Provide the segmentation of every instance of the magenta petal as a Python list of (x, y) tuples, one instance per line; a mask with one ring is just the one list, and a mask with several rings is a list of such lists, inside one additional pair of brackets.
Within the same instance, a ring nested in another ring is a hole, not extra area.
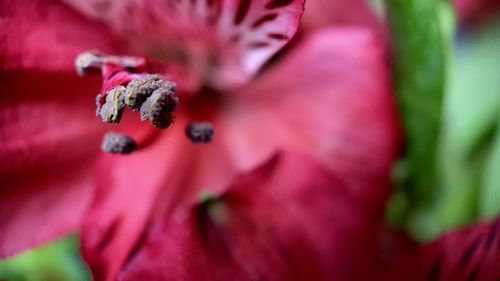
[[(114, 280), (117, 273), (145, 229), (155, 209), (163, 188), (177, 186), (179, 178), (175, 177), (176, 170), (175, 165), (183, 165), (175, 160), (181, 159), (178, 153), (182, 152), (181, 142), (175, 141), (180, 139), (176, 136), (163, 136), (146, 147), (126, 156), (118, 155), (102, 155), (96, 176), (96, 188), (93, 200), (83, 224), (81, 244), (83, 255), (91, 270), (95, 280)], [(164, 200), (173, 200), (171, 195)]]
[(94, 93), (98, 88), (98, 80), (83, 81), (75, 76), (19, 72), (21, 73), (1, 73), (0, 88), (1, 93), (0, 100), (0, 174), (0, 256), (7, 256), (76, 229), (90, 198), (92, 184), (90, 176), (94, 159), (99, 151), (99, 144), (103, 128), (93, 115), (94, 105), (87, 100), (93, 98), (87, 93)]
[(350, 280), (368, 280), (375, 270), (373, 260), (378, 252), (375, 242), (379, 222), (381, 218), (355, 199), (342, 181), (305, 156), (289, 153), (283, 153), (252, 173), (239, 177), (228, 191), (215, 202), (198, 204), (193, 207), (181, 210), (167, 217), (152, 230), (136, 256), (121, 275), (121, 280)]
[(56, 1), (44, 0), (1, 0), (0, 5), (0, 57), (0, 68), (11, 69), (60, 70), (74, 72), (74, 60), (77, 54), (88, 49), (98, 48), (107, 51), (113, 50), (116, 45), (116, 41), (102, 25), (89, 22), (71, 10)]
[(471, 23), (479, 22), (486, 19), (491, 18), (496, 14), (500, 13), (500, 1), (496, 0), (454, 0), (455, 7), (458, 15), (461, 22), (470, 24)]
[[(85, 219), (82, 235), (82, 247), (84, 256), (92, 271), (95, 280), (114, 280), (116, 274), (133, 250), (134, 246), (148, 227), (150, 220), (168, 213), (179, 205), (184, 205), (195, 200), (203, 189), (218, 192), (226, 188), (236, 172), (226, 157), (226, 152), (221, 138), (215, 138), (210, 145), (198, 145), (190, 143), (183, 131), (187, 122), (180, 114), (173, 126), (160, 134), (150, 143), (127, 156), (106, 155), (102, 157), (97, 178), (97, 189), (89, 213)], [(139, 138), (139, 147), (143, 142)]]
[(382, 22), (378, 20), (375, 14), (368, 5), (368, 1), (360, 0), (307, 0), (304, 15), (301, 24), (308, 30), (334, 25), (339, 26), (347, 25), (352, 26), (361, 26), (373, 28), (379, 30), (383, 30)]
[(383, 203), (388, 191), (386, 183), (398, 146), (398, 128), (392, 93), (384, 42), (367, 29), (359, 28), (332, 28), (314, 34), (306, 38), (279, 63), (265, 73), (251, 85), (233, 96), (235, 101), (229, 106), (225, 116), (227, 128), (223, 133), (227, 140), (228, 149), (235, 158), (235, 162), (242, 167), (251, 167), (259, 163), (280, 148), (285, 148), (303, 151), (321, 160), (350, 183), (353, 188), (373, 202)]
[(500, 220), (497, 219), (491, 222), (485, 222), (479, 223), (474, 226), (455, 231), (447, 234), (426, 246), (423, 250), (424, 265), (426, 266), (425, 272), (430, 280), (443, 281), (466, 281), (470, 280), (483, 281), (496, 281), (500, 276)]
[(67, 3), (89, 17), (101, 20), (129, 39), (132, 45), (137, 47), (150, 56), (176, 63), (184, 63), (190, 71), (190, 75), (199, 76), (197, 79), (214, 87), (220, 88), (244, 84), (253, 76), (268, 59), (290, 41), (298, 29), (300, 18), (304, 9), (304, 0), (216, 0), (212, 1), (170, 0), (163, 1), (153, 0), (127, 0), (119, 1), (101, 0), (97, 1), (63, 0)]

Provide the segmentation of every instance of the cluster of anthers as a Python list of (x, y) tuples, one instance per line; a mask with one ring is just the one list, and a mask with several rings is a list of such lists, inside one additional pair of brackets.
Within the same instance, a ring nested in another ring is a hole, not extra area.
[[(174, 121), (173, 113), (177, 108), (179, 100), (175, 93), (176, 89), (175, 83), (166, 80), (159, 74), (145, 73), (146, 64), (144, 59), (138, 57), (105, 55), (97, 51), (89, 51), (81, 54), (75, 59), (75, 66), (79, 75), (85, 76), (100, 72), (104, 80), (101, 92), (96, 97), (96, 115), (105, 122), (112, 123), (120, 123), (125, 107), (129, 107), (133, 111), (139, 111), (141, 121), (148, 120), (156, 128), (164, 129), (170, 126)], [(104, 151), (112, 153), (128, 154), (136, 147), (135, 142), (128, 136), (115, 133), (109, 133), (104, 137), (102, 147)], [(194, 143), (210, 143), (213, 133), (213, 126), (207, 122), (192, 122), (185, 128), (186, 136)], [(135, 144), (130, 145), (131, 141)]]
[(102, 120), (109, 123), (119, 123), (126, 105), (134, 111), (140, 111), (140, 117), (142, 121), (149, 120), (154, 127), (163, 129), (168, 127), (173, 121), (173, 117), (172, 113), (176, 108), (179, 102), (178, 98), (175, 94), (175, 84), (169, 81), (165, 81), (160, 74), (143, 74), (130, 72), (130, 70), (138, 70), (144, 66), (144, 61), (139, 58), (131, 57), (122, 57), (102, 55), (96, 52), (86, 52), (77, 57), (75, 63), (78, 73), (82, 75), (88, 75), (96, 70), (100, 71), (107, 82), (117, 81), (108, 86), (104, 82), (102, 92), (96, 96), (96, 115), (101, 117)]

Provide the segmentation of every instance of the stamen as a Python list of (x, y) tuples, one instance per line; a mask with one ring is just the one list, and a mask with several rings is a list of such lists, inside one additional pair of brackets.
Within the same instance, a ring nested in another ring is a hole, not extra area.
[(132, 80), (127, 86), (125, 97), (125, 104), (132, 108), (132, 110), (140, 110), (141, 106), (145, 101), (153, 92), (155, 90), (163, 86), (165, 82), (163, 81), (161, 76), (157, 74), (146, 74), (140, 78)]
[(86, 76), (94, 73), (98, 73), (101, 71), (103, 64), (103, 55), (95, 51), (89, 51), (79, 54), (75, 60), (75, 65), (77, 72), (80, 76)]
[(108, 132), (104, 137), (102, 142), (101, 147), (103, 151), (108, 153), (125, 154), (129, 154), (135, 150), (137, 146), (136, 142), (130, 137), (124, 134), (113, 132)]
[(101, 117), (103, 121), (110, 123), (119, 123), (121, 119), (123, 112), (125, 104), (124, 103), (125, 87), (120, 85), (112, 89), (107, 92), (106, 96), (106, 100), (104, 104), (100, 108), (100, 102), (102, 98), (100, 94), (96, 97), (96, 102), (97, 106), (96, 113)]
[(194, 143), (209, 143), (212, 141), (213, 133), (214, 135), (214, 130), (213, 125), (209, 122), (191, 122), (193, 123), (189, 123), (185, 130), (186, 136)]
[(172, 84), (167, 82), (164, 86), (154, 90), (152, 94), (146, 100), (141, 106), (140, 110), (141, 120), (145, 120), (148, 119), (152, 125), (158, 128), (166, 128), (173, 122), (173, 118), (172, 113), (176, 108), (178, 104), (178, 98), (174, 94), (174, 88)]
[(100, 71), (104, 80), (101, 93), (96, 96), (96, 115), (101, 117), (103, 121), (110, 123), (119, 123), (126, 105), (135, 111), (140, 110), (141, 120), (150, 120), (151, 124), (158, 128), (167, 128), (173, 121), (172, 113), (176, 108), (178, 104), (178, 99), (175, 95), (175, 84), (169, 81), (163, 80), (162, 76), (158, 74), (146, 74), (142, 73), (146, 68), (146, 62), (144, 58), (128, 56), (112, 56), (103, 54), (96, 51), (90, 51), (80, 54), (75, 61), (75, 65), (77, 70), (80, 75), (86, 75), (93, 71)]
[(79, 54), (75, 60), (75, 65), (77, 72), (80, 76), (87, 76), (87, 75), (100, 73), (105, 65), (113, 65), (121, 68), (138, 70), (144, 68), (146, 64), (145, 58), (130, 56), (119, 56), (107, 55), (97, 50), (87, 51)]

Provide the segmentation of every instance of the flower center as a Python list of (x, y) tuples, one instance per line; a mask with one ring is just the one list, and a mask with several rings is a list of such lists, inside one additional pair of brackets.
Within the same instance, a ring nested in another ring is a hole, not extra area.
[[(90, 51), (80, 54), (75, 61), (75, 66), (78, 74), (85, 76), (101, 72), (103, 79), (101, 91), (96, 97), (96, 115), (108, 123), (120, 123), (125, 108), (140, 112), (140, 117), (142, 121), (148, 120), (155, 128), (166, 129), (173, 123), (174, 118), (173, 113), (178, 107), (179, 99), (176, 94), (176, 84), (159, 74), (151, 74), (146, 71), (146, 61), (142, 58), (126, 56), (112, 56), (103, 54), (97, 51)], [(186, 128), (186, 136), (194, 143), (209, 143), (212, 139), (214, 132), (213, 124), (207, 122), (192, 122)], [(124, 153), (122, 148), (118, 148), (123, 142), (113, 133), (104, 137), (102, 148), (106, 152), (120, 153), (124, 154), (130, 153), (133, 149)]]

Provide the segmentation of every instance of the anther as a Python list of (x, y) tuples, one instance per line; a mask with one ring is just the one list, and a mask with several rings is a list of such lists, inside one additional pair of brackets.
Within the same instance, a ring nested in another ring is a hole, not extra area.
[(96, 51), (87, 51), (78, 55), (75, 61), (75, 65), (77, 72), (80, 76), (86, 76), (91, 74), (100, 72), (103, 65), (103, 56)]
[(156, 74), (146, 74), (140, 78), (132, 80), (127, 86), (125, 94), (125, 104), (132, 108), (132, 110), (140, 110), (141, 106), (145, 101), (153, 92), (155, 90), (165, 85), (165, 83), (160, 75)]
[(189, 123), (185, 130), (186, 136), (194, 143), (210, 143), (212, 139), (214, 133), (214, 129), (212, 124), (209, 122), (192, 122), (190, 123)]
[(107, 92), (106, 97), (104, 104), (100, 107), (100, 101), (102, 98), (100, 94), (96, 98), (96, 102), (97, 106), (96, 113), (101, 117), (103, 121), (110, 123), (119, 123), (121, 119), (125, 105), (124, 102), (125, 87), (120, 85), (112, 89)]
[(125, 154), (129, 154), (135, 150), (137, 146), (136, 142), (130, 137), (124, 134), (113, 132), (109, 132), (104, 135), (101, 147), (103, 151), (108, 153)]
[(141, 106), (140, 111), (141, 120), (149, 120), (153, 126), (164, 129), (168, 127), (173, 121), (172, 113), (176, 108), (178, 104), (178, 98), (174, 94), (174, 87), (169, 85), (170, 83), (166, 82), (166, 85), (155, 90), (153, 92), (145, 101)]

